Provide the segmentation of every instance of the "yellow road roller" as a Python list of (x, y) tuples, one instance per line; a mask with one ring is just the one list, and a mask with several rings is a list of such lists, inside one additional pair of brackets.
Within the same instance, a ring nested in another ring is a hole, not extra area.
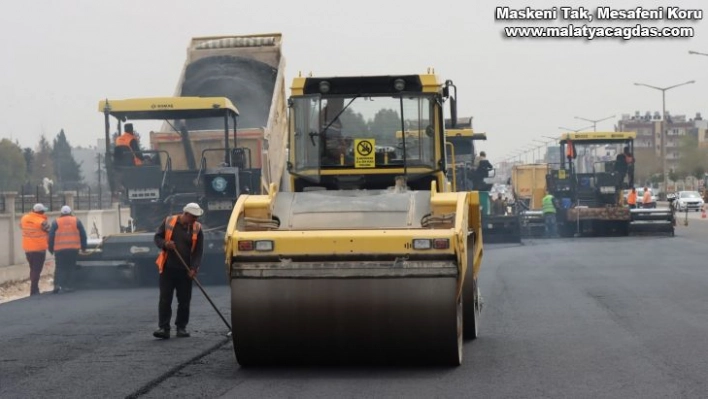
[(481, 302), (477, 281), (482, 255), (481, 216), (478, 192), (453, 192), (447, 165), (455, 159), (446, 159), (444, 104), (448, 102), (453, 128), (455, 124), (457, 89), (451, 81), (442, 82), (435, 74), (335, 77), (296, 77), (288, 103), (288, 151), (287, 172), (280, 186), (272, 183), (265, 195), (240, 195), (231, 214), (225, 239), (226, 262), (230, 280), (232, 333), (236, 361), (243, 366), (303, 364), (430, 364), (461, 365), (464, 339), (476, 339)]

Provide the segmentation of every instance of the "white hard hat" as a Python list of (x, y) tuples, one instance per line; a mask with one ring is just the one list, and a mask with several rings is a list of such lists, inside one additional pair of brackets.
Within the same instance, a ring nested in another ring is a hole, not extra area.
[(67, 215), (71, 214), (72, 210), (71, 209), (68, 205), (65, 205), (61, 208), (60, 213), (63, 215)]
[(45, 212), (48, 210), (43, 204), (39, 203), (38, 203), (33, 206), (33, 211), (36, 212)]
[(203, 215), (204, 212), (202, 208), (196, 203), (188, 203), (183, 209), (184, 212), (198, 217)]

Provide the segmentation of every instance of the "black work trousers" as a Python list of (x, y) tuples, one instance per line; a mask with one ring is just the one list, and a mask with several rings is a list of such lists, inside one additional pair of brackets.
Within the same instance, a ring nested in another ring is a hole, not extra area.
[(79, 249), (65, 249), (61, 250), (55, 251), (55, 288), (60, 287), (64, 289), (68, 288), (73, 289), (75, 282), (75, 272)]
[(185, 329), (189, 321), (190, 306), (192, 291), (192, 280), (185, 269), (165, 267), (160, 275), (159, 320), (159, 328), (169, 330), (172, 313), (172, 300), (176, 290), (177, 302), (178, 300), (177, 313), (175, 321), (175, 326), (179, 329)]
[(39, 282), (46, 258), (46, 251), (36, 251), (32, 252), (26, 252), (26, 258), (29, 264), (30, 270), (30, 276), (31, 288), (30, 295), (36, 295), (40, 294), (39, 287)]

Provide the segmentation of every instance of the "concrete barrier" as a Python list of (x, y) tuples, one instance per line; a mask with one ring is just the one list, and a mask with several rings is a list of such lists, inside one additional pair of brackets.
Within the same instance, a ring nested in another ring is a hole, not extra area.
[[(0, 193), (4, 198), (7, 212), (0, 214), (0, 236), (8, 238), (0, 241), (0, 284), (17, 279), (16, 276), (23, 275), (22, 279), (29, 278), (29, 271), (22, 246), (22, 232), (20, 226), (21, 214), (15, 212), (15, 200), (17, 193)], [(111, 209), (84, 211), (80, 210), (72, 213), (83, 223), (89, 239), (99, 239), (107, 235), (120, 233), (120, 221), (124, 226), (128, 223), (130, 212), (129, 208), (119, 208), (117, 204)], [(48, 212), (47, 216), (50, 223), (60, 216), (60, 212)], [(53, 259), (48, 253), (48, 262), (47, 266), (53, 270)], [(66, 201), (70, 207), (73, 203), (73, 199), (70, 195)]]

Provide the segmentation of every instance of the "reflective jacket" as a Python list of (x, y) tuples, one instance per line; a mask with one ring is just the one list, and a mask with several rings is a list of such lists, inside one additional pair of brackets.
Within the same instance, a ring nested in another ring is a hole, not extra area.
[(637, 199), (637, 194), (635, 190), (634, 192), (630, 192), (627, 197), (627, 203), (630, 205), (636, 205)]
[(62, 216), (55, 221), (56, 227), (55, 229), (53, 225), (49, 240), (51, 245), (49, 246), (50, 251), (60, 251), (66, 249), (81, 249), (81, 235), (79, 232), (79, 228), (77, 225), (77, 220), (75, 216)]
[[(165, 221), (165, 242), (172, 241), (173, 232), (179, 218), (179, 215), (169, 216)], [(191, 243), (192, 243), (191, 248), (192, 253), (194, 253), (197, 247), (198, 236), (201, 229), (201, 225), (199, 222), (195, 222), (192, 226)], [(167, 250), (163, 249), (160, 253), (156, 261), (160, 275), (162, 273), (168, 256)]]
[(22, 231), (22, 244), (24, 252), (42, 252), (48, 250), (48, 234), (49, 226), (46, 215), (34, 212), (30, 212), (22, 217), (20, 224)]
[(648, 204), (652, 202), (651, 196), (651, 192), (647, 190), (647, 191), (644, 192), (643, 197), (643, 204)]
[(130, 143), (134, 140), (138, 141), (133, 134), (123, 133), (122, 135), (116, 138), (115, 144), (116, 148), (121, 147), (127, 147), (128, 151), (132, 154), (133, 160), (134, 165), (138, 166), (142, 165), (142, 160), (138, 156), (134, 148)]
[(556, 209), (554, 204), (553, 201), (554, 197), (552, 195), (548, 194), (542, 200), (542, 210), (544, 214), (549, 213), (556, 213)]

